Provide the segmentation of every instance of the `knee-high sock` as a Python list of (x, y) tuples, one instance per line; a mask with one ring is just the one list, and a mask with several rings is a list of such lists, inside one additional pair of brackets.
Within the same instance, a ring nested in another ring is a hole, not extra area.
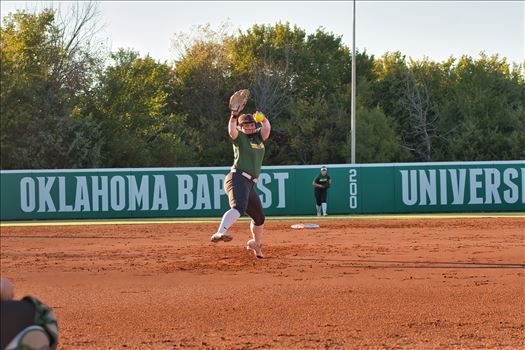
[(233, 208), (224, 213), (219, 228), (217, 232), (221, 233), (225, 233), (236, 221), (240, 216), (240, 214), (238, 210), (234, 208)]
[(318, 214), (322, 214), (321, 211), (321, 206), (320, 205), (316, 205), (317, 212)]
[(323, 203), (322, 204), (323, 214), (327, 214), (327, 203), (325, 202)]
[(256, 226), (252, 220), (250, 226), (250, 227), (252, 234), (252, 236), (255, 241), (257, 245), (261, 245), (262, 243), (263, 232), (264, 224), (259, 226)]

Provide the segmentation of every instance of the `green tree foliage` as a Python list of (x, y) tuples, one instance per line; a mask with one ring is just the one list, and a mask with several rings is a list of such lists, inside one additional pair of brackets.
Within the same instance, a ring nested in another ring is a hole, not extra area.
[(393, 118), (397, 127), (396, 132), (400, 137), (402, 146), (411, 152), (416, 160), (425, 161), (431, 160), (431, 139), (433, 135), (428, 135), (428, 128), (433, 133), (433, 125), (429, 125), (425, 119), (426, 113), (431, 103), (429, 100), (431, 92), (425, 79), (425, 75), (421, 74), (416, 63), (411, 68), (405, 57), (399, 52), (385, 54), (382, 58), (374, 61), (374, 71), (376, 78), (374, 84), (372, 97), (374, 102), (384, 111), (387, 116)]
[[(373, 163), (396, 162), (411, 161), (412, 159), (408, 151), (401, 146), (400, 137), (396, 132), (395, 121), (390, 117), (386, 116), (380, 108), (378, 107), (372, 109), (358, 108), (356, 112), (357, 130), (359, 130), (356, 140), (356, 162), (361, 163)], [(351, 150), (350, 143), (350, 138), (348, 137), (345, 150), (346, 158), (350, 160), (350, 154)]]
[[(350, 101), (351, 59), (348, 48), (342, 44), (341, 38), (319, 28), (315, 33), (308, 35), (298, 27), (279, 23), (274, 26), (265, 25), (252, 27), (233, 41), (232, 64), (239, 80), (248, 85), (254, 94), (256, 108), (268, 114), (272, 121), (272, 136), (269, 142), (267, 164), (277, 164), (341, 163), (348, 160), (344, 148), (349, 130), (350, 112)], [(364, 84), (374, 78), (373, 59), (364, 53), (357, 56), (357, 65), (363, 72), (358, 84)], [(372, 104), (371, 95), (362, 100)], [(272, 144), (280, 145), (272, 148)]]
[(523, 112), (525, 107), (523, 76), (523, 67), (514, 67), (512, 71), (504, 59), (482, 55), (478, 61), (466, 56), (456, 61), (453, 57), (442, 63), (435, 63), (427, 60), (406, 62), (405, 57), (398, 52), (386, 54), (375, 62), (376, 81), (374, 91), (374, 99), (387, 115), (395, 119), (398, 125), (397, 131), (401, 137), (403, 145), (417, 161), (490, 160), (525, 159), (524, 137), (525, 117)]
[[(350, 163), (351, 54), (341, 38), (320, 28), (311, 34), (288, 23), (259, 25), (230, 36), (223, 27), (216, 31), (207, 26), (199, 26), (194, 36), (180, 34), (174, 43), (181, 56), (172, 66), (129, 50), (120, 50), (103, 57), (104, 50), (94, 55), (88, 29), (93, 18), (93, 8), (89, 7), (69, 27), (57, 22), (55, 12), (47, 10), (37, 14), (21, 12), (7, 16), (1, 30), (1, 168), (6, 169), (25, 168), (191, 166), (226, 166), (232, 163), (232, 148), (227, 133), (228, 99), (235, 90), (248, 87), (253, 95), (245, 112), (263, 111), (272, 121), (272, 135), (267, 144), (266, 165)], [(357, 112), (356, 153), (358, 162), (448, 161), (525, 159), (525, 82), (522, 65), (510, 67), (504, 58), (482, 56), (476, 60), (467, 56), (442, 62), (408, 60), (401, 52), (386, 53), (379, 58), (357, 51)], [(101, 58), (110, 58), (108, 65), (102, 67)]]
[(189, 116), (187, 122), (192, 131), (192, 137), (188, 139), (194, 147), (195, 159), (194, 165), (206, 166), (231, 165), (231, 157), (232, 147), (227, 135), (227, 123), (229, 119), (228, 99), (234, 88), (231, 84), (231, 63), (227, 48), (229, 44), (230, 37), (222, 31), (213, 31), (207, 25), (196, 28), (196, 39), (186, 38), (179, 39), (178, 47), (182, 47), (183, 56), (176, 64), (173, 74), (173, 96), (176, 112)]
[(232, 76), (237, 86), (250, 86), (253, 101), (256, 109), (270, 115), (275, 119), (288, 112), (290, 101), (298, 94), (300, 81), (298, 71), (305, 39), (305, 32), (297, 27), (291, 28), (288, 23), (284, 24), (279, 23), (274, 26), (260, 25), (255, 25), (245, 33), (240, 32), (238, 37), (231, 41), (229, 50), (231, 56)]
[[(413, 161), (413, 158), (407, 149), (403, 146), (400, 135), (397, 131), (399, 128), (395, 119), (385, 114), (380, 106), (373, 104), (373, 80), (369, 80), (365, 77), (360, 77), (358, 87), (356, 118), (356, 162), (361, 163), (371, 163), (394, 162)], [(349, 162), (351, 158), (351, 134), (348, 128), (349, 121), (346, 117), (340, 129), (347, 130), (343, 151), (344, 158)], [(361, 60), (361, 64), (371, 61), (372, 60)], [(373, 73), (371, 73), (370, 78), (373, 78)], [(351, 87), (347, 87), (349, 92)], [(350, 95), (347, 92), (345, 96)]]
[(191, 135), (191, 128), (186, 125), (186, 115), (173, 113), (172, 90), (172, 69), (166, 64), (157, 62), (150, 57), (140, 58), (137, 52), (122, 49), (112, 55), (113, 63), (104, 70), (99, 79), (99, 83), (93, 92), (93, 98), (86, 108), (102, 126), (102, 154), (105, 167), (133, 167), (189, 165), (193, 163), (193, 151), (188, 142), (188, 135)]
[[(92, 67), (96, 59), (79, 44), (75, 36), (66, 38), (64, 28), (55, 22), (55, 12), (48, 9), (37, 15), (21, 12), (7, 16), (1, 29), (1, 54), (0, 58), (1, 70), (1, 92), (0, 96), (1, 108), (1, 165), (3, 169), (28, 168), (71, 168), (95, 166), (99, 164), (98, 144), (99, 132), (98, 126), (91, 118), (75, 115), (74, 110), (80, 93), (87, 88)], [(85, 22), (76, 23), (77, 32), (81, 32)], [(69, 46), (63, 45), (66, 40)]]
[(442, 101), (441, 106), (448, 113), (441, 113), (441, 124), (452, 129), (446, 136), (448, 146), (444, 158), (454, 160), (489, 160), (512, 159), (525, 159), (525, 100), (523, 96), (524, 86), (522, 75), (510, 71), (509, 66), (504, 59), (500, 59), (496, 56), (490, 58), (483, 55), (476, 61), (469, 57), (463, 57), (454, 65), (450, 66), (449, 70), (448, 89), (442, 93), (446, 98)]

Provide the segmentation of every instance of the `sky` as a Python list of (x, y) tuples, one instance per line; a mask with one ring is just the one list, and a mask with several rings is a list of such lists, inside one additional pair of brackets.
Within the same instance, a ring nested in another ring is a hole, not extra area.
[[(425, 58), (440, 62), (452, 56), (456, 58), (467, 55), (477, 59), (481, 51), (490, 56), (497, 54), (501, 57), (506, 57), (508, 62), (522, 64), (525, 57), (525, 0), (505, 1), (361, 1), (356, 2), (356, 47), (359, 52), (365, 51), (378, 57), (389, 51), (399, 51), (408, 57), (418, 60)], [(145, 55), (149, 53), (153, 58), (163, 61), (171, 61), (178, 58), (178, 52), (171, 47), (175, 33), (190, 33), (198, 25), (210, 24), (212, 29), (218, 29), (221, 24), (229, 23), (229, 32), (245, 31), (256, 23), (272, 25), (279, 22), (296, 25), (310, 34), (320, 28), (342, 38), (344, 45), (352, 48), (352, 1), (140, 1), (102, 1), (97, 3), (100, 14), (99, 19), (102, 29), (97, 35), (114, 51), (120, 48), (131, 48)], [(51, 2), (1, 1), (1, 17), (17, 9), (38, 10), (49, 4), (64, 7), (68, 5)]]

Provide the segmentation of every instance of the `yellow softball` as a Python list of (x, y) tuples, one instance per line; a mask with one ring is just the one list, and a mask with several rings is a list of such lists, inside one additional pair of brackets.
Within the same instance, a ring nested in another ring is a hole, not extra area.
[(256, 111), (258, 112), (255, 112), (253, 116), (255, 121), (259, 123), (264, 121), (265, 120), (265, 116), (262, 112)]

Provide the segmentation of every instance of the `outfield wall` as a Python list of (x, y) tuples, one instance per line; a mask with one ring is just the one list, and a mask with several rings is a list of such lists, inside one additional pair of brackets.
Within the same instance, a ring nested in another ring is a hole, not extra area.
[[(229, 167), (208, 167), (202, 168), (85, 169), (0, 171), (0, 220), (127, 218), (195, 217), (219, 217), (228, 207), (228, 201), (223, 189), (224, 176), (229, 171)], [(328, 213), (334, 214), (469, 212), (525, 211), (525, 161), (502, 161), (496, 162), (402, 163), (388, 164), (328, 165), (328, 173), (333, 180), (328, 196)], [(319, 173), (320, 166), (269, 166), (263, 168), (257, 187), (267, 215), (315, 215), (315, 208), (312, 181)]]

